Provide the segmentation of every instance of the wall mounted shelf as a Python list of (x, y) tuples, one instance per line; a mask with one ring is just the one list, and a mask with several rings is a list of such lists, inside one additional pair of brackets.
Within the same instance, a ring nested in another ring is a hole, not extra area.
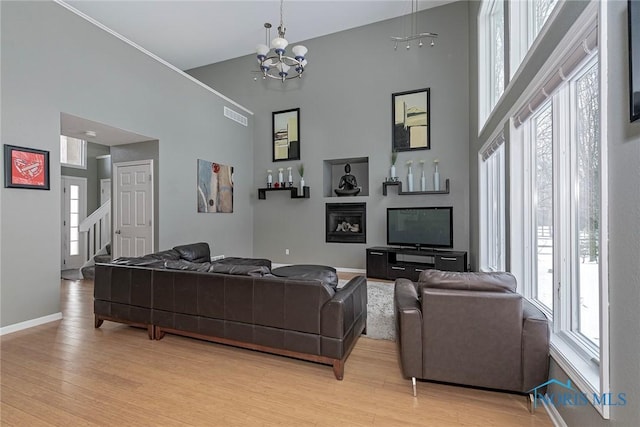
[(450, 194), (450, 186), (449, 179), (445, 179), (445, 187), (443, 190), (419, 191), (402, 191), (402, 181), (387, 181), (383, 182), (383, 195), (386, 196), (387, 194), (387, 186), (398, 186), (398, 195), (419, 195), (442, 194)]
[(298, 187), (263, 188), (258, 188), (258, 196), (259, 200), (266, 200), (266, 192), (271, 191), (288, 191), (292, 199), (310, 198), (310, 188), (307, 186), (303, 186), (303, 195), (298, 195)]

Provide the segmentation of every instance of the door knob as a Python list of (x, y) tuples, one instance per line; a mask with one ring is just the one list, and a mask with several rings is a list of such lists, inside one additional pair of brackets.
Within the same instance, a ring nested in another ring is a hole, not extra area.
[(121, 234), (121, 231), (120, 230), (116, 230), (115, 233), (116, 234)]

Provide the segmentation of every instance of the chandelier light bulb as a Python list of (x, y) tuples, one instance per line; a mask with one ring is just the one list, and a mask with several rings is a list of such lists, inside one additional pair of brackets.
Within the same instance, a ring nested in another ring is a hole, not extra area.
[(434, 40), (431, 40), (430, 46), (433, 47), (435, 44)]
[(423, 44), (422, 40), (420, 40), (418, 46), (421, 47), (423, 46)]
[(265, 59), (269, 51), (269, 47), (264, 44), (258, 44), (256, 47), (256, 52), (259, 59)]
[(273, 39), (271, 43), (271, 46), (277, 54), (284, 54), (285, 50), (288, 45), (288, 41), (285, 39), (281, 37), (276, 37), (278, 38)]
[(297, 45), (292, 48), (292, 52), (294, 53), (296, 59), (300, 61), (304, 60), (304, 58), (308, 50), (305, 46), (301, 45)]
[(407, 43), (406, 48), (408, 51), (410, 48), (410, 43)]

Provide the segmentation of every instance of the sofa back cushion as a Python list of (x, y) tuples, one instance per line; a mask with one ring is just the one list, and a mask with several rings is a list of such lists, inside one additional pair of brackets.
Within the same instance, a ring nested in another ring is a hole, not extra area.
[(507, 272), (453, 272), (434, 270), (426, 270), (420, 273), (419, 280), (419, 285), (422, 287), (442, 289), (479, 291), (498, 292), (515, 292), (517, 287), (516, 280), (512, 274)]
[(180, 258), (188, 261), (195, 262), (210, 262), (210, 249), (208, 243), (202, 242), (197, 243), (189, 244), (174, 247), (173, 249), (180, 254)]

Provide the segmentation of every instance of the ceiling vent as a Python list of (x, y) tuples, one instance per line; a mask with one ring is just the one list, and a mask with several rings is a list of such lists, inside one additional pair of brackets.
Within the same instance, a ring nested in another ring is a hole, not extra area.
[(244, 126), (248, 126), (248, 121), (247, 117), (225, 106), (224, 109), (224, 116), (230, 119), (243, 125)]

